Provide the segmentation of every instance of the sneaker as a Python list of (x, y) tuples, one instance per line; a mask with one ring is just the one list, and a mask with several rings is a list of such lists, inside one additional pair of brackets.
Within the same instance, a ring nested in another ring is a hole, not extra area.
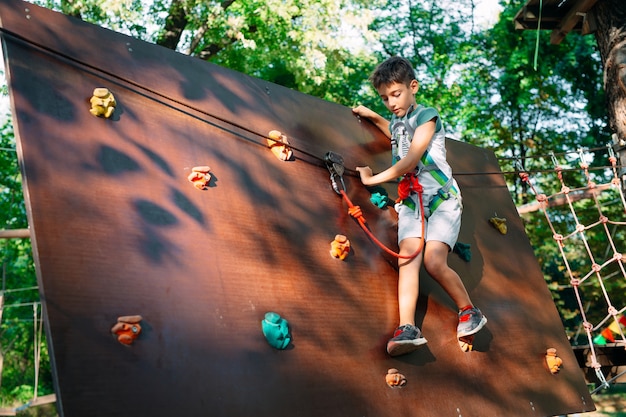
[(475, 307), (473, 307), (459, 312), (459, 322), (457, 328), (457, 337), (469, 336), (474, 334), (481, 330), (487, 322), (487, 318), (483, 315), (479, 309)]
[(420, 346), (428, 342), (424, 337), (423, 337), (419, 328), (410, 324), (400, 326), (396, 329), (392, 338), (387, 342), (387, 353), (392, 356), (397, 356), (409, 353), (415, 350)]

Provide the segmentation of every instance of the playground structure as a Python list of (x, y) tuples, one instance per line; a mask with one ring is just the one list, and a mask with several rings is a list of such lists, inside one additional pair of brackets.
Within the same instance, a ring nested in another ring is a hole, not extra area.
[[(350, 109), (231, 71), (18, 0), (1, 0), (0, 24), (32, 240), (60, 416), (196, 415), (210, 410), (212, 415), (299, 416), (403, 415), (438, 416), (546, 416), (594, 410), (594, 406), (493, 152), (449, 139), (448, 154), (463, 194), (465, 208), (459, 241), (469, 248), (463, 257), (451, 253), (450, 264), (462, 277), (475, 302), (489, 319), (470, 352), (462, 352), (456, 343), (456, 311), (450, 299), (424, 274), (419, 307), (419, 324), (430, 342), (418, 352), (394, 359), (386, 355), (384, 345), (397, 322), (395, 261), (363, 232), (329, 179), (328, 152), (342, 156), (342, 185), (352, 202), (359, 205), (372, 233), (389, 247), (396, 245), (392, 209), (371, 204), (372, 190), (364, 189), (352, 168), (365, 162), (378, 171), (389, 164), (386, 139), (371, 125), (354, 117)], [(560, 362), (547, 358), (549, 349), (555, 349)], [(391, 183), (383, 192), (395, 195)], [(350, 243), (347, 253), (338, 244)]]
[[(521, 179), (528, 184), (537, 201), (520, 208), (520, 213), (540, 209), (543, 213), (559, 249), (568, 283), (574, 293), (580, 318), (580, 330), (587, 342), (580, 344), (575, 336), (573, 342), (581, 367), (588, 367), (595, 373), (594, 377), (587, 376), (588, 380), (599, 386), (596, 390), (608, 387), (609, 383), (618, 380), (624, 373), (622, 366), (626, 364), (624, 354), (626, 339), (624, 332), (626, 306), (615, 305), (613, 295), (607, 285), (609, 281), (626, 282), (626, 271), (623, 261), (624, 248), (621, 239), (615, 239), (614, 235), (625, 226), (626, 201), (622, 179), (624, 160), (615, 153), (614, 148), (623, 149), (623, 145), (614, 136), (613, 141), (605, 150), (597, 149), (595, 153), (606, 157), (606, 165), (599, 167), (600, 174), (593, 172), (589, 162), (593, 153), (581, 149), (568, 155), (550, 155), (553, 166), (553, 180), (550, 186), (555, 192), (548, 195), (535, 185), (533, 178), (525, 169), (522, 163), (517, 161)], [(591, 208), (597, 215), (590, 224), (584, 224), (574, 204), (581, 199), (586, 199), (592, 203)], [(598, 228), (607, 244), (604, 253), (594, 252), (589, 242), (589, 232)], [(606, 306), (606, 315), (595, 322), (589, 319), (587, 312), (590, 304)], [(606, 200), (620, 207), (618, 219), (609, 215), (606, 205)], [(603, 178), (602, 171), (609, 171), (607, 182), (597, 183)], [(600, 296), (595, 298), (591, 293), (593, 288), (598, 288)], [(553, 209), (560, 206), (566, 207), (564, 211)], [(601, 195), (606, 192), (612, 192), (611, 197)], [(621, 295), (623, 286), (617, 286)], [(577, 188), (571, 184), (584, 184)], [(564, 158), (570, 159), (563, 165)]]

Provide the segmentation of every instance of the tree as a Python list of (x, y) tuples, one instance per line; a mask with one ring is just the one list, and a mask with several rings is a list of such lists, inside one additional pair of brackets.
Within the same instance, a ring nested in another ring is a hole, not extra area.
[(171, 49), (309, 94), (341, 103), (349, 103), (358, 92), (365, 66), (371, 62), (371, 57), (361, 49), (354, 47), (370, 41), (376, 37), (367, 27), (373, 16), (371, 9), (377, 3), (360, 0), (259, 0), (243, 1), (227, 0), (221, 1), (181, 0), (142, 2), (136, 1), (111, 4), (96, 0), (76, 2), (51, 0), (40, 3), (45, 6)]
[(622, 140), (626, 140), (626, 4), (619, 0), (603, 0), (598, 2), (592, 10), (597, 26), (595, 36), (599, 49), (604, 69), (604, 81), (603, 85), (606, 92), (606, 104), (608, 109), (610, 129)]

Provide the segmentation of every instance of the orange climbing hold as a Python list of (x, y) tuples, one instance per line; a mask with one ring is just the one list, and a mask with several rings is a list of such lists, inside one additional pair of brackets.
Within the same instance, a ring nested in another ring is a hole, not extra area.
[(110, 118), (114, 111), (116, 105), (116, 101), (112, 93), (106, 88), (95, 88), (93, 91), (93, 95), (90, 100), (91, 107), (90, 112), (93, 116), (99, 117), (101, 116), (106, 118)]
[(503, 235), (507, 233), (507, 230), (506, 219), (504, 218), (493, 217), (488, 221)]
[(118, 317), (118, 322), (112, 327), (111, 332), (116, 335), (119, 342), (125, 345), (131, 345), (141, 332), (141, 328), (140, 323), (143, 317), (139, 315), (134, 315), (132, 316), (124, 316)]
[(272, 152), (279, 160), (286, 161), (291, 159), (293, 154), (292, 150), (288, 147), (289, 143), (287, 137), (281, 131), (273, 130), (268, 133), (269, 140), (268, 138), (267, 141), (268, 145)]
[(556, 348), (548, 348), (545, 356), (547, 365), (551, 373), (554, 374), (558, 373), (563, 362), (561, 358), (556, 355)]
[(398, 370), (394, 368), (390, 368), (385, 376), (386, 382), (391, 388), (398, 388), (406, 385), (407, 381), (405, 376), (401, 374)]
[(193, 183), (195, 187), (201, 190), (205, 190), (209, 187), (209, 183), (211, 179), (210, 168), (209, 166), (199, 166), (192, 168), (192, 173), (188, 175), (188, 180)]
[(331, 248), (330, 253), (333, 257), (338, 259), (343, 260), (347, 257), (350, 251), (350, 242), (345, 235), (337, 234), (335, 237), (334, 241), (331, 242)]

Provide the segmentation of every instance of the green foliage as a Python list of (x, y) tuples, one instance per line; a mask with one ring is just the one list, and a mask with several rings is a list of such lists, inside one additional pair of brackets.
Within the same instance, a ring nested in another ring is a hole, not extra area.
[[(368, 63), (367, 55), (352, 52), (345, 39), (362, 38), (370, 13), (356, 2), (346, 3), (329, 0), (288, 0), (235, 2), (225, 9), (217, 6), (212, 2), (198, 2), (194, 8), (196, 12), (188, 22), (182, 48), (191, 54), (220, 65), (312, 95), (344, 103), (346, 97), (353, 97), (363, 78), (363, 66)], [(347, 31), (352, 37), (343, 38), (336, 35)]]
[[(467, 69), (459, 82), (464, 92), (461, 106), (465, 111), (461, 120), (455, 118), (455, 125), (461, 136), (476, 144), (493, 148), (497, 155), (520, 158), (574, 149), (580, 146), (592, 147), (607, 143), (609, 136), (605, 129), (606, 123), (606, 112), (600, 104), (604, 99), (602, 92), (602, 71), (599, 56), (593, 45), (593, 38), (571, 34), (559, 45), (550, 45), (548, 32), (540, 33), (538, 46), (536, 42), (537, 34), (531, 31), (516, 31), (513, 25), (514, 14), (524, 5), (522, 0), (514, 0), (504, 8), (499, 22), (490, 30), (474, 35), (473, 43), (481, 46), (473, 49), (467, 62)], [(537, 68), (533, 65), (536, 52), (539, 58)]]
[[(39, 299), (36, 276), (33, 264), (30, 239), (1, 239), (0, 244), (0, 271), (4, 298), (4, 307), (0, 324), (0, 352), (4, 357), (0, 390), (0, 403), (4, 405), (18, 405), (34, 397), (35, 370), (34, 362), (35, 318), (33, 303), (37, 306), (37, 323), (39, 324), (41, 309), (38, 303)], [(27, 220), (12, 126), (9, 120), (0, 129), (0, 230), (27, 228)], [(39, 394), (53, 393), (50, 364), (44, 339), (42, 345), (40, 375)]]

